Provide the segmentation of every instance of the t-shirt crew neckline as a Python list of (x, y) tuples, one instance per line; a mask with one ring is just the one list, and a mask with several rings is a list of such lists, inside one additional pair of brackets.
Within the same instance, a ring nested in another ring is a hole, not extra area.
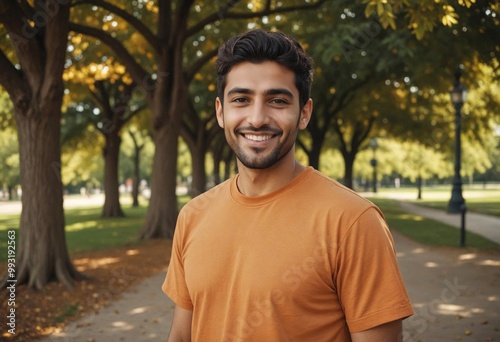
[(239, 204), (246, 206), (258, 206), (266, 204), (273, 201), (273, 200), (277, 199), (291, 191), (297, 187), (303, 182), (311, 175), (315, 172), (314, 167), (308, 166), (304, 171), (283, 187), (275, 191), (265, 195), (256, 197), (251, 197), (241, 194), (237, 186), (237, 180), (240, 175), (233, 177), (230, 187), (230, 191), (232, 199)]

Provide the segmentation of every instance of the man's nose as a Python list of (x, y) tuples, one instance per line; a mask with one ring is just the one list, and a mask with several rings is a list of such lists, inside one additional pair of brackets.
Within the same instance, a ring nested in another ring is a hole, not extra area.
[(247, 118), (248, 123), (252, 126), (256, 128), (258, 128), (268, 124), (270, 119), (269, 116), (268, 109), (263, 101), (255, 101), (253, 105), (249, 108), (249, 112)]

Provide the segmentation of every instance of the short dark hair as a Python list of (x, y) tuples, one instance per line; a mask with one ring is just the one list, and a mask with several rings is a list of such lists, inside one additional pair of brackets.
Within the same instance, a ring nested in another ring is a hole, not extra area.
[(272, 32), (256, 29), (231, 38), (219, 48), (217, 58), (216, 66), (218, 89), (218, 97), (223, 101), (227, 75), (232, 68), (236, 65), (243, 62), (260, 63), (266, 61), (271, 61), (276, 62), (289, 69), (295, 73), (295, 84), (299, 93), (299, 102), (301, 109), (309, 99), (313, 77), (313, 62), (311, 57), (307, 55), (298, 41), (291, 36), (281, 32)]

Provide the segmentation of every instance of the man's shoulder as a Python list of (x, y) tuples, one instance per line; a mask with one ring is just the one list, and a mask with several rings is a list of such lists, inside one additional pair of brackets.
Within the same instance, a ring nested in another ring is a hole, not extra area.
[(183, 207), (182, 211), (190, 211), (194, 210), (197, 211), (206, 209), (211, 207), (217, 202), (227, 200), (229, 193), (229, 189), (231, 184), (232, 178), (231, 178), (213, 187), (201, 194), (193, 198)]
[(319, 171), (315, 170), (310, 179), (309, 184), (306, 185), (312, 189), (309, 189), (319, 197), (323, 197), (330, 202), (332, 201), (337, 202), (337, 201), (346, 203), (355, 204), (365, 207), (373, 206), (373, 203), (368, 200), (352, 189), (349, 188)]
[(320, 171), (315, 170), (310, 178), (311, 185), (315, 186), (316, 190), (321, 190), (328, 193), (335, 193), (344, 196), (355, 198), (359, 198), (365, 201), (365, 198), (355, 191), (349, 188), (338, 181), (326, 175)]

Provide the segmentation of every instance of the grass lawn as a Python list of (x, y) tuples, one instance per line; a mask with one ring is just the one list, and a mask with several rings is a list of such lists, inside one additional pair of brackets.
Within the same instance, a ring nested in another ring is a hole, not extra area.
[(122, 208), (126, 214), (126, 218), (100, 218), (102, 207), (96, 208), (74, 209), (69, 209), (65, 211), (67, 243), (70, 253), (102, 249), (126, 245), (138, 244), (137, 237), (143, 225), (147, 207), (135, 207), (137, 208), (126, 207)]
[[(126, 218), (100, 218), (102, 207), (98, 207), (67, 209), (65, 211), (66, 233), (66, 238), (69, 254), (85, 251), (97, 250), (140, 243), (137, 238), (145, 218), (147, 208), (143, 206), (134, 208), (122, 204), (122, 208), (126, 215)], [(0, 219), (0, 251), (7, 251), (7, 230), (14, 229), (18, 230), (20, 214), (11, 214), (9, 215), (3, 215)], [(7, 258), (7, 253), (0, 253), (0, 261), (5, 261)]]
[[(390, 228), (399, 232), (423, 244), (436, 246), (459, 247), (460, 235), (460, 230), (442, 223), (432, 220), (426, 219), (419, 215), (406, 213), (400, 209), (397, 200), (381, 198), (368, 198), (372, 201), (383, 211)], [(467, 232), (466, 239), (466, 247), (477, 250), (489, 250), (500, 251), (500, 245), (497, 244), (471, 232)]]
[[(66, 238), (69, 254), (137, 244), (142, 243), (137, 238), (144, 222), (147, 210), (147, 204), (136, 207), (131, 207), (131, 202), (129, 197), (121, 198), (121, 205), (126, 217), (122, 218), (100, 218), (102, 206), (65, 209)], [(7, 230), (19, 228), (20, 214), (9, 214), (0, 216), (0, 261), (6, 261), (7, 257)], [(180, 196), (178, 200), (180, 207), (188, 201), (189, 197), (185, 196)], [(18, 239), (18, 233), (15, 238)]]
[[(466, 203), (467, 210), (479, 213), (491, 215), (498, 216), (500, 217), (500, 195), (496, 196), (480, 197), (468, 197), (464, 196)], [(444, 210), (448, 209), (447, 208), (449, 199), (445, 200), (424, 199), (422, 200), (416, 200), (411, 202), (427, 206)]]
[[(145, 218), (147, 207), (143, 206), (132, 208), (126, 199), (122, 204), (122, 208), (126, 214), (126, 218), (112, 218), (104, 219), (100, 217), (101, 207), (91, 207), (65, 210), (66, 230), (66, 237), (68, 248), (70, 254), (87, 251), (97, 250), (141, 243), (137, 239)], [(420, 216), (403, 212), (399, 207), (396, 200), (383, 198), (387, 190), (382, 190), (380, 196), (369, 198), (384, 211), (390, 227), (410, 237), (423, 244), (455, 247), (459, 245), (459, 230), (441, 223), (426, 219)], [(481, 191), (473, 195), (465, 193), (469, 210), (480, 211), (487, 210), (500, 216), (500, 190), (493, 191)], [(7, 229), (17, 229), (19, 224), (19, 214), (8, 214), (0, 216), (0, 261), (5, 261), (7, 257), (7, 241)], [(433, 206), (445, 209), (448, 199), (448, 192), (442, 191), (433, 192), (426, 190), (424, 194), (424, 199), (417, 202), (420, 204)], [(483, 250), (500, 250), (500, 246), (468, 231), (466, 245), (472, 248)], [(181, 205), (187, 203), (188, 197), (180, 197), (179, 201)]]
[[(400, 197), (420, 205), (446, 210), (451, 196), (451, 187), (445, 188), (424, 188), (422, 192), (422, 199), (417, 200), (417, 188), (380, 189), (379, 195), (383, 197)], [(474, 212), (496, 216), (500, 216), (500, 188), (483, 189), (475, 187), (463, 186), (463, 196), (466, 202), (467, 209)]]

